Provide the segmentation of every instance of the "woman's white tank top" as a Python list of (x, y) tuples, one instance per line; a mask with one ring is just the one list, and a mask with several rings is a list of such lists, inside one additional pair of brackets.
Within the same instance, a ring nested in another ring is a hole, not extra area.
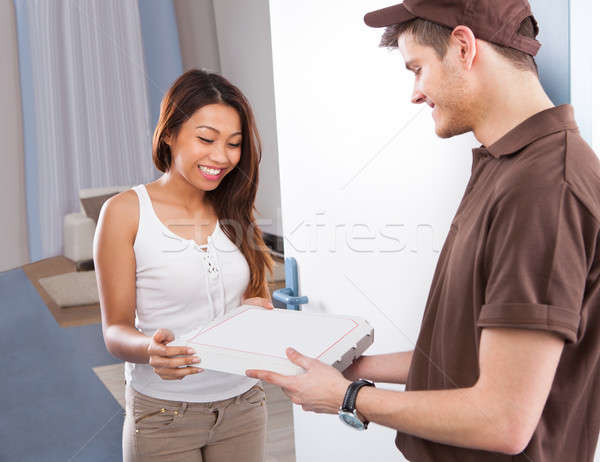
[[(200, 246), (193, 240), (184, 239), (173, 232), (158, 219), (144, 183), (132, 188), (137, 194), (139, 201), (139, 223), (133, 248), (136, 261), (136, 306), (135, 327), (145, 335), (152, 336), (158, 328), (169, 328), (176, 337), (202, 326), (219, 316), (241, 305), (242, 298), (250, 279), (249, 267), (243, 254), (221, 229), (218, 222), (206, 245)], [(135, 389), (144, 394), (161, 399), (192, 402), (209, 402), (231, 398), (249, 390), (258, 380), (243, 376), (207, 370), (197, 374), (191, 374), (180, 380), (162, 380), (149, 364), (125, 362), (125, 379)]]

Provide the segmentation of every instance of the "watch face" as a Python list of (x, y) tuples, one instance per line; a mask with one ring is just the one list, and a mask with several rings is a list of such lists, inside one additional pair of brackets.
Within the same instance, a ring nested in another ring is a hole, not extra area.
[(363, 422), (358, 419), (353, 413), (345, 412), (340, 412), (339, 415), (340, 419), (345, 423), (350, 426), (358, 430), (364, 430), (365, 428)]

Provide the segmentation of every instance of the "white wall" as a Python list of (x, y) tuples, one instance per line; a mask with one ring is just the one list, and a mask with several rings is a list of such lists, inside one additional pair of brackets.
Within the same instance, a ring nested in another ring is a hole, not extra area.
[(569, 0), (529, 0), (532, 11), (539, 24), (540, 31), (537, 39), (543, 45), (535, 58), (538, 65), (540, 80), (546, 92), (556, 106), (570, 102), (570, 68), (569, 64), (570, 54), (570, 47)]
[(260, 168), (259, 188), (256, 203), (258, 213), (257, 222), (264, 231), (282, 236), (280, 205), (281, 201), (273, 83), (273, 70), (269, 18), (269, 0), (216, 0), (214, 5), (221, 73), (239, 87), (246, 96), (253, 108), (263, 145), (263, 156)]
[(25, 182), (24, 171), (24, 154), (21, 97), (18, 60), (18, 47), (14, 4), (12, 0), (0, 0), (0, 43), (2, 47), (3, 65), (0, 70), (0, 100), (3, 104), (0, 113), (0, 138), (2, 142), (0, 177), (0, 215), (2, 219), (0, 226), (0, 272), (29, 263), (28, 238), (26, 215)]
[[(596, 57), (592, 51), (593, 35), (598, 40), (598, 31), (594, 32), (594, 22), (592, 16), (592, 3), (596, 3), (595, 10), (599, 8), (598, 2), (590, 0), (571, 0), (570, 5), (570, 47), (571, 55), (569, 64), (571, 72), (571, 102), (574, 107), (576, 120), (579, 126), (582, 135), (590, 145), (592, 145), (593, 103), (592, 93), (597, 91), (600, 74), (596, 72), (594, 81), (593, 62), (598, 60), (596, 51)], [(596, 82), (596, 90), (593, 89), (593, 82)], [(600, 153), (596, 148), (596, 154)], [(597, 46), (596, 50), (600, 50)]]
[[(592, 53), (590, 53), (592, 58), (592, 75), (591, 80), (596, 83), (592, 88), (592, 144), (596, 154), (600, 156), (600, 28), (596, 27), (592, 27)], [(600, 3), (594, 1), (592, 13), (592, 24), (596, 25), (600, 24)]]

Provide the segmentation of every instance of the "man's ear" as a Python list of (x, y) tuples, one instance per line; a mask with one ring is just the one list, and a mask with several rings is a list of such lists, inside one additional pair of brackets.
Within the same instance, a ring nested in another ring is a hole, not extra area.
[(459, 60), (464, 66), (466, 70), (470, 71), (473, 63), (478, 52), (477, 40), (470, 28), (466, 26), (458, 25), (452, 32), (450, 40), (458, 49), (459, 53)]

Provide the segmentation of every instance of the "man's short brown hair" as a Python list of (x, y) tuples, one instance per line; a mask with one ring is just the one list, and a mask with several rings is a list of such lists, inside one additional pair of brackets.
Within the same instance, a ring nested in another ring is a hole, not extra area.
[[(451, 28), (420, 18), (415, 19), (404, 23), (387, 26), (382, 36), (380, 47), (397, 48), (399, 38), (406, 33), (409, 33), (420, 45), (433, 47), (440, 59), (444, 58), (447, 52), (449, 39), (452, 32)], [(539, 76), (537, 65), (533, 56), (515, 49), (503, 46), (487, 41), (495, 51), (501, 55), (510, 62), (518, 69), (533, 72)], [(535, 38), (534, 24), (530, 16), (521, 22), (518, 33), (527, 37)]]

